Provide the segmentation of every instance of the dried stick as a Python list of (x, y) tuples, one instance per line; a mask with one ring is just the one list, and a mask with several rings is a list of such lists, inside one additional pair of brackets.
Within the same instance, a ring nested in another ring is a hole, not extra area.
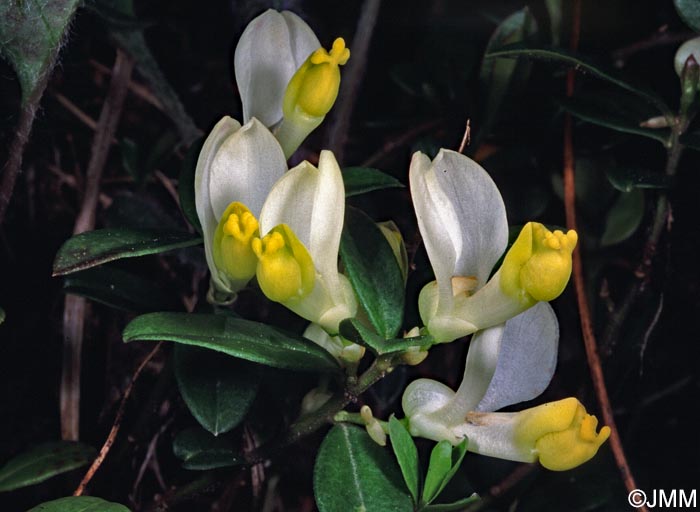
[[(134, 63), (132, 58), (118, 49), (109, 89), (102, 108), (92, 146), (90, 159), (86, 173), (86, 183), (82, 205), (74, 226), (74, 235), (95, 228), (95, 211), (99, 196), (99, 185), (102, 173), (123, 107)], [(83, 328), (86, 306), (85, 298), (67, 294), (64, 305), (63, 328), (64, 336), (62, 371), (60, 390), (61, 434), (63, 439), (76, 441), (79, 437), (80, 387), (80, 377)]]
[(381, 0), (365, 0), (362, 6), (361, 13), (353, 40), (352, 47), (352, 56), (343, 75), (339, 96), (334, 109), (332, 122), (329, 127), (326, 146), (335, 153), (336, 158), (342, 165), (345, 144), (346, 144), (351, 117), (362, 80), (366, 66), (368, 50), (376, 22)]
[(119, 431), (124, 414), (127, 401), (133, 389), (135, 383), (143, 370), (160, 348), (164, 342), (160, 341), (156, 346), (146, 357), (141, 363), (134, 374), (130, 383), (126, 389), (117, 412), (114, 422), (106, 439), (98, 455), (88, 470), (73, 494), (73, 496), (80, 496), (84, 493), (87, 486), (103, 462), (112, 446)]
[[(583, 274), (580, 248), (577, 244), (573, 254), (573, 275), (585, 350), (593, 384), (605, 424), (611, 428), (610, 443), (611, 449), (626, 488), (630, 492), (638, 488), (626, 458), (608, 395), (587, 299)], [(563, 173), (565, 205), (567, 228), (577, 230), (575, 199), (575, 165), (573, 143), (573, 124), (571, 115), (567, 113), (565, 117), (564, 132), (564, 169)], [(580, 35), (581, 11), (581, 0), (575, 0), (573, 4), (574, 12), (574, 18), (570, 44), (572, 51), (576, 51)], [(569, 97), (573, 95), (575, 82), (575, 69), (567, 72), (566, 92)], [(641, 506), (639, 510), (647, 512), (646, 506)]]

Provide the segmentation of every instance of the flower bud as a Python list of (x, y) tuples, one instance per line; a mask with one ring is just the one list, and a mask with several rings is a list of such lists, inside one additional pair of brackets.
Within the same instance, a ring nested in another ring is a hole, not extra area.
[(284, 150), (287, 159), (314, 129), (318, 127), (334, 104), (338, 94), (340, 83), (340, 72), (339, 67), (347, 62), (350, 56), (350, 52), (342, 38), (337, 38), (334, 42), (330, 52), (320, 48), (311, 54), (290, 80), (285, 93), (283, 104), (284, 120), (275, 134)]
[(680, 77), (682, 76), (683, 70), (689, 57), (693, 56), (696, 62), (700, 60), (700, 36), (687, 41), (678, 48), (674, 57), (674, 67), (676, 74)]
[(224, 274), (232, 283), (247, 283), (255, 274), (258, 261), (251, 245), (253, 238), (259, 236), (258, 221), (246, 206), (239, 202), (232, 202), (225, 211), (220, 220), (215, 232), (212, 250), (215, 264), (218, 270)]
[(539, 223), (530, 222), (525, 225), (517, 239), (506, 255), (501, 270), (501, 287), (507, 295), (518, 298), (524, 302), (550, 301), (560, 295), (568, 282), (572, 268), (572, 254), (578, 239), (577, 233), (571, 229), (565, 234), (559, 230), (551, 232)]

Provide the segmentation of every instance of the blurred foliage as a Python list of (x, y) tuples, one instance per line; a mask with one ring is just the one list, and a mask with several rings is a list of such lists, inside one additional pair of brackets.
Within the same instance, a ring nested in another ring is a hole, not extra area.
[[(381, 499), (410, 506), (411, 496), (392, 453), (373, 444), (362, 429), (336, 425), (324, 442), (318, 433), (274, 454), (271, 465), (240, 466), (244, 456), (284, 432), (298, 414), (302, 397), (319, 384), (333, 389), (335, 361), (300, 339), (304, 323), (280, 306), (263, 302), (254, 286), (242, 292), (235, 306), (237, 315), (206, 305), (206, 264), (195, 231), (198, 225), (191, 192), (199, 138), (224, 114), (241, 118), (232, 66), (232, 50), (247, 21), (269, 7), (294, 10), (315, 29), (324, 45), (340, 34), (351, 42), (362, 3), (285, 0), (182, 2), (93, 0), (85, 2), (62, 40), (76, 2), (11, 0), (0, 6), (0, 106), (3, 161), (22, 105), (64, 40), (60, 63), (51, 76), (8, 214), (0, 231), (0, 376), (0, 461), (4, 463), (59, 435), (57, 384), (61, 369), (61, 311), (65, 292), (91, 298), (85, 337), (81, 431), (87, 444), (100, 447), (111, 424), (119, 399), (135, 368), (152, 346), (148, 343), (122, 343), (122, 331), (136, 312), (173, 311), (140, 318), (130, 325), (133, 338), (178, 340), (191, 325), (179, 311), (197, 306), (197, 320), (210, 335), (199, 343), (246, 358), (246, 345), (260, 333), (251, 320), (285, 327), (263, 361), (282, 368), (329, 369), (330, 374), (271, 372), (248, 362), (229, 380), (221, 353), (183, 369), (167, 346), (149, 365), (135, 391), (110, 457), (91, 483), (91, 493), (136, 510), (152, 510), (164, 499), (175, 510), (312, 510), (315, 455), (320, 448), (315, 482), (321, 510), (340, 510), (359, 496), (339, 494), (317, 478), (320, 471), (360, 480)], [(577, 209), (586, 285), (610, 394), (627, 454), (640, 488), (691, 489), (697, 486), (700, 448), (694, 414), (700, 388), (693, 320), (700, 314), (700, 229), (698, 213), (700, 126), (694, 120), (679, 141), (687, 146), (674, 177), (663, 172), (672, 135), (668, 126), (650, 127), (648, 122), (679, 108), (679, 84), (672, 65), (676, 47), (700, 29), (699, 4), (690, 0), (583, 2), (580, 52), (570, 53), (571, 1), (386, 0), (381, 9), (350, 130), (344, 165), (350, 203), (375, 221), (395, 220), (408, 245), (410, 268), (402, 322), (398, 301), (381, 305), (388, 314), (370, 320), (388, 338), (417, 324), (416, 298), (423, 284), (432, 279), (406, 188), (409, 158), (417, 149), (433, 156), (440, 147), (458, 148), (469, 119), (472, 139), (465, 152), (482, 163), (500, 188), (513, 226), (532, 220), (564, 226), (562, 172), (563, 116), (574, 116)], [(626, 493), (607, 447), (592, 462), (565, 474), (535, 469), (479, 510), (615, 511), (627, 508)], [(82, 198), (95, 121), (100, 112), (117, 46), (136, 58), (136, 72), (105, 171), (97, 215), (100, 230), (68, 243)], [(541, 401), (576, 395), (595, 408), (572, 289), (555, 302), (561, 329), (558, 372)], [(385, 417), (400, 410), (401, 389), (417, 376), (438, 378), (452, 387), (460, 381), (466, 346), (460, 342), (434, 348), (420, 367), (400, 368), (361, 397)], [(517, 464), (468, 454), (433, 505), (461, 500), (475, 491), (484, 496), (516, 470)], [(73, 471), (80, 459), (62, 476), (0, 495), (2, 510), (24, 510), (71, 493), (83, 474)], [(661, 194), (668, 194), (673, 212), (648, 275), (636, 276)], [(374, 290), (399, 286), (393, 267), (388, 279), (354, 283), (375, 303)], [(417, 439), (417, 472), (427, 475), (432, 444)], [(324, 141), (321, 129), (308, 140), (299, 154), (314, 161)], [(628, 290), (637, 283), (641, 288), (623, 323), (614, 325)], [(565, 69), (578, 69), (575, 96), (565, 97)], [(370, 350), (391, 352), (397, 340), (378, 338)], [(387, 248), (375, 236), (368, 258), (387, 256)], [(198, 357), (198, 349), (178, 345), (178, 357)], [(26, 484), (59, 474), (42, 468)], [(361, 475), (349, 475), (351, 458), (361, 461)], [(366, 470), (372, 463), (384, 468), (383, 474)], [(373, 175), (358, 175), (357, 168), (372, 168)], [(362, 250), (349, 265), (363, 265)], [(396, 493), (385, 495), (387, 479)], [(193, 490), (186, 500), (177, 490)]]

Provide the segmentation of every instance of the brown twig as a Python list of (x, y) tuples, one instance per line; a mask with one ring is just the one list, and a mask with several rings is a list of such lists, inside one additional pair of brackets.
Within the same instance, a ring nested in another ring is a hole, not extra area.
[(333, 112), (332, 122), (329, 126), (326, 146), (333, 151), (338, 161), (342, 164), (345, 144), (346, 144), (351, 117), (366, 67), (367, 57), (369, 46), (376, 23), (381, 0), (364, 0), (352, 44), (352, 56), (343, 74), (339, 96)]
[[(94, 228), (101, 176), (122, 110), (127, 91), (127, 85), (132, 72), (134, 63), (132, 58), (118, 49), (113, 70), (112, 79), (101, 112), (91, 149), (91, 154), (86, 173), (86, 183), (82, 205), (74, 226), (74, 235)], [(85, 298), (71, 295), (65, 297), (63, 322), (64, 339), (61, 384), (60, 389), (61, 433), (63, 439), (76, 441), (79, 437), (80, 377), (84, 319), (86, 308)]]
[(87, 486), (105, 459), (118, 434), (124, 414), (127, 401), (133, 389), (135, 383), (143, 370), (160, 348), (164, 342), (160, 341), (141, 363), (135, 372), (131, 381), (125, 391), (112, 426), (108, 435), (98, 455), (88, 470), (73, 494), (73, 496), (80, 496), (84, 493)]
[(695, 36), (694, 32), (688, 31), (678, 32), (674, 33), (667, 30), (668, 27), (665, 25), (661, 27), (649, 37), (613, 51), (611, 55), (614, 60), (617, 67), (623, 67), (627, 59), (638, 52), (650, 49), (659, 46), (681, 43)]
[[(134, 81), (135, 80), (130, 80), (128, 84), (129, 91), (141, 99), (150, 104), (162, 112), (164, 112), (164, 107), (158, 98), (151, 92), (149, 88)], [(107, 75), (111, 75), (112, 71), (105, 65), (91, 58), (88, 63), (98, 72)]]
[(508, 475), (500, 482), (489, 489), (489, 493), (480, 500), (472, 505), (466, 508), (464, 512), (476, 512), (489, 509), (494, 501), (510, 491), (519, 483), (524, 479), (540, 469), (537, 464), (520, 464), (513, 472)]
[[(626, 488), (630, 492), (638, 488), (626, 458), (610, 402), (599, 355), (586, 293), (582, 267), (580, 244), (575, 247), (573, 255), (573, 277), (580, 318), (585, 350), (593, 384), (605, 424), (611, 429), (610, 440), (611, 449)], [(573, 144), (573, 124), (571, 116), (567, 113), (565, 117), (564, 132), (564, 169), (563, 173), (565, 205), (567, 228), (577, 230), (575, 199), (575, 164)], [(572, 51), (576, 51), (580, 35), (581, 13), (581, 0), (575, 0), (573, 4), (574, 10), (574, 19), (570, 44)], [(567, 72), (566, 92), (568, 97), (573, 96), (575, 81), (575, 69)], [(643, 506), (638, 509), (645, 512), (647, 507)]]
[(470, 119), (467, 119), (464, 133), (458, 149), (458, 153), (463, 153), (466, 146), (470, 145), (471, 141), (471, 132)]

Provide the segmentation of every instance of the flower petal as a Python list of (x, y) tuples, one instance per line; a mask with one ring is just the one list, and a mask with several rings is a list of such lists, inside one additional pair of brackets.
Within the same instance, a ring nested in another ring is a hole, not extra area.
[(225, 140), (214, 157), (211, 166), (209, 185), (210, 200), (214, 215), (219, 218), (231, 202), (238, 201), (248, 207), (255, 217), (259, 216), (263, 204), (274, 183), (283, 175), (287, 167), (282, 150), (274, 137), (267, 128), (254, 118)]
[(504, 203), (495, 184), (487, 172), (478, 164), (469, 158), (454, 151), (442, 149), (434, 160), (432, 166), (439, 186), (447, 197), (452, 210), (450, 216), (456, 217), (457, 225), (446, 225), (456, 249), (456, 258), (453, 276), (476, 276), (480, 287), (485, 283), (493, 267), (506, 249), (508, 238), (508, 227)]
[(270, 9), (250, 22), (242, 34), (234, 54), (234, 66), (236, 79), (242, 102), (244, 123), (256, 116), (265, 126), (271, 127), (282, 119), (282, 104), (285, 91), (290, 79), (311, 53), (320, 47), (319, 41), (306, 23), (297, 16), (289, 12), (281, 13)]
[[(210, 189), (210, 180), (212, 163), (218, 151), (226, 139), (241, 128), (240, 123), (225, 115), (215, 126), (206, 139), (200, 152), (195, 173), (195, 206), (202, 228), (207, 262), (210, 269), (215, 269), (212, 248), (212, 241), (218, 223), (218, 219), (211, 206)], [(223, 286), (217, 272), (212, 272), (212, 277), (219, 286)]]
[(498, 361), (488, 388), (474, 410), (479, 411), (494, 411), (513, 404), (533, 399), (547, 388), (556, 368), (559, 332), (558, 323), (553, 310), (547, 302), (540, 302), (531, 308), (506, 322), (501, 335)]
[(293, 230), (298, 238), (307, 248), (319, 273), (325, 277), (337, 275), (337, 258), (344, 217), (344, 186), (340, 169), (331, 151), (321, 151), (318, 169), (306, 161), (288, 171), (272, 188), (259, 217), (261, 233), (265, 233), (278, 224), (285, 223)]

